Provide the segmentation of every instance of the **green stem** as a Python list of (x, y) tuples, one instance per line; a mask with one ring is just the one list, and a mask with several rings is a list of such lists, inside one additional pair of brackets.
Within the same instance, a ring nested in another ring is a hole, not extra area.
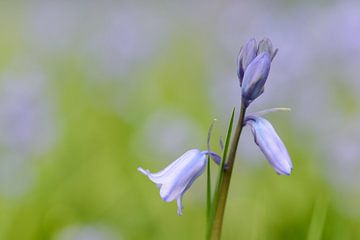
[(225, 208), (229, 187), (233, 168), (237, 149), (238, 144), (243, 127), (243, 123), (245, 115), (246, 109), (242, 104), (240, 114), (235, 131), (231, 144), (228, 157), (226, 163), (227, 167), (224, 171), (223, 177), (220, 184), (219, 192), (214, 194), (219, 194), (218, 201), (214, 204), (215, 212), (212, 224), (210, 239), (215, 240), (219, 240), (221, 237), (221, 233), (222, 227)]

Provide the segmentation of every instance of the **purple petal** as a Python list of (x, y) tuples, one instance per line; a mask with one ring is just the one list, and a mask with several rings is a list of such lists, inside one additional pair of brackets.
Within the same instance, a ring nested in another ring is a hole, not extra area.
[(270, 70), (271, 60), (269, 55), (267, 52), (263, 52), (256, 57), (250, 64), (247, 68), (244, 74), (243, 84), (242, 89), (242, 99), (245, 106), (246, 107), (254, 100), (264, 92), (264, 86), (266, 81)]
[(245, 46), (241, 48), (238, 57), (238, 70), (237, 72), (240, 83), (240, 86), (243, 86), (242, 85), (244, 74), (246, 70), (249, 65), (257, 55), (257, 44), (255, 39), (250, 39), (245, 45)]
[(291, 171), (293, 167), (290, 157), (287, 150), (285, 146), (270, 123), (266, 119), (259, 117), (252, 116), (247, 118), (246, 124), (250, 124), (254, 137), (256, 143), (264, 154), (269, 162), (273, 167), (278, 174), (290, 175)]
[(138, 168), (139, 171), (145, 175), (152, 181), (157, 184), (160, 189), (160, 195), (164, 201), (168, 202), (172, 201), (176, 198), (178, 205), (178, 213), (181, 214), (182, 205), (181, 200), (183, 195), (190, 187), (195, 180), (204, 172), (207, 162), (207, 156), (206, 158), (207, 151), (200, 152), (198, 149), (193, 149), (188, 151), (176, 160), (163, 170), (156, 173), (152, 173), (148, 170), (144, 170), (143, 168)]

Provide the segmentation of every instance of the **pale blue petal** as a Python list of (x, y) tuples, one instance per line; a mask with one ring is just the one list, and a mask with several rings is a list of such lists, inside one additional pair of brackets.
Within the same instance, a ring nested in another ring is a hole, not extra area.
[(290, 175), (291, 171), (293, 167), (290, 157), (287, 150), (285, 146), (270, 123), (265, 119), (260, 117), (256, 117), (252, 116), (247, 118), (246, 124), (250, 125), (254, 136), (254, 140), (266, 157), (269, 162), (273, 167), (278, 174)]
[(177, 169), (181, 169), (186, 165), (188, 161), (192, 159), (200, 153), (201, 152), (197, 149), (193, 149), (186, 152), (181, 156), (164, 169), (163, 170), (156, 173), (144, 174), (146, 175), (155, 183), (159, 183), (161, 184), (165, 182), (169, 182), (174, 175), (173, 173), (177, 171)]
[(264, 92), (264, 86), (266, 81), (270, 70), (271, 60), (269, 55), (267, 52), (263, 52), (256, 57), (250, 64), (247, 68), (244, 74), (242, 90), (242, 98), (244, 106), (246, 107), (254, 100)]
[(237, 61), (238, 65), (238, 69), (237, 74), (240, 82), (240, 86), (242, 86), (243, 81), (244, 73), (249, 65), (257, 55), (257, 44), (255, 39), (251, 39), (244, 45), (246, 46), (241, 47), (240, 52), (239, 52)]
[(173, 200), (176, 198), (188, 188), (189, 188), (194, 180), (203, 173), (207, 163), (207, 158), (205, 154), (199, 152), (199, 154), (190, 159), (184, 160), (184, 164), (178, 165), (181, 166), (174, 170), (173, 174), (164, 180), (163, 184), (160, 190), (160, 194), (164, 201), (168, 202)]
[(195, 180), (204, 172), (207, 162), (207, 151), (200, 152), (198, 149), (193, 149), (188, 151), (176, 160), (163, 170), (157, 173), (152, 173), (148, 170), (144, 170), (143, 168), (138, 168), (139, 171), (145, 175), (152, 181), (157, 184), (160, 189), (160, 195), (164, 201), (168, 202), (172, 201), (176, 199), (178, 206), (178, 212), (180, 216), (182, 212), (182, 203), (181, 203), (183, 194), (187, 191)]

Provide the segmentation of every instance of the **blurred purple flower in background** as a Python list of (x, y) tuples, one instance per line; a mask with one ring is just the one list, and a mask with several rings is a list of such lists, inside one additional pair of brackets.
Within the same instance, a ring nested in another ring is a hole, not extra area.
[(38, 156), (48, 151), (55, 142), (57, 135), (56, 126), (54, 116), (55, 111), (53, 102), (48, 91), (47, 79), (41, 69), (27, 62), (19, 61), (0, 77), (0, 147), (1, 151), (0, 168), (0, 191), (6, 195), (11, 196), (18, 196), (28, 191), (31, 186), (34, 173), (34, 168), (30, 168), (34, 156)]
[(95, 223), (93, 224), (76, 224), (68, 226), (62, 229), (57, 233), (53, 239), (56, 240), (109, 240), (122, 239), (121, 235), (116, 231), (109, 226), (99, 223)]
[(55, 134), (53, 114), (53, 108), (52, 101), (45, 95), (46, 87), (46, 80), (43, 73), (37, 71), (33, 71), (25, 74), (12, 73), (6, 74), (1, 77), (0, 102), (0, 129), (2, 133), (0, 136), (0, 145), (8, 151), (12, 152), (33, 153), (39, 153), (45, 151), (54, 141)]
[[(157, 159), (163, 163), (163, 159), (167, 159), (171, 158), (175, 155), (179, 155), (183, 153), (181, 149), (189, 149), (202, 140), (203, 133), (201, 130), (201, 125), (199, 124), (185, 112), (166, 107), (155, 112), (148, 116), (144, 121), (142, 126), (138, 127), (133, 137), (131, 144), (132, 152), (140, 159), (149, 159), (149, 152), (152, 159)], [(143, 151), (138, 151), (138, 145), (142, 146)], [(153, 144), (153, 139), (156, 139), (157, 144)], [(176, 138), (172, 137), (176, 135)]]

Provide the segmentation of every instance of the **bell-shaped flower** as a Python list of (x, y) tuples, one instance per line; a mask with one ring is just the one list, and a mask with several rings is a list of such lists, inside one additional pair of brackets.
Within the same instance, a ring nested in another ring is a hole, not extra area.
[(269, 74), (271, 62), (270, 55), (266, 52), (262, 52), (252, 61), (245, 71), (244, 76), (242, 88), (242, 100), (245, 107), (246, 107), (254, 100), (263, 93), (265, 83)]
[(265, 119), (261, 117), (255, 116), (249, 116), (245, 118), (245, 123), (251, 127), (255, 142), (259, 147), (269, 162), (278, 174), (283, 175), (290, 175), (291, 171), (293, 167), (290, 157), (287, 150), (282, 141), (270, 123)]
[(160, 172), (154, 173), (139, 167), (138, 170), (149, 178), (153, 182), (155, 183), (160, 190), (160, 196), (165, 202), (169, 202), (175, 200), (177, 201), (178, 211), (178, 215), (181, 215), (183, 207), (182, 204), (182, 198), (185, 192), (189, 189), (192, 184), (204, 171), (208, 161), (208, 155), (218, 164), (220, 163), (221, 157), (214, 153), (210, 151), (201, 151), (197, 149), (193, 149), (186, 152), (172, 163)]
[(240, 80), (240, 86), (242, 86), (243, 79), (244, 73), (249, 64), (251, 63), (256, 56), (257, 54), (257, 44), (255, 39), (250, 39), (240, 50), (237, 61), (238, 67), (238, 73), (237, 71), (239, 82)]

